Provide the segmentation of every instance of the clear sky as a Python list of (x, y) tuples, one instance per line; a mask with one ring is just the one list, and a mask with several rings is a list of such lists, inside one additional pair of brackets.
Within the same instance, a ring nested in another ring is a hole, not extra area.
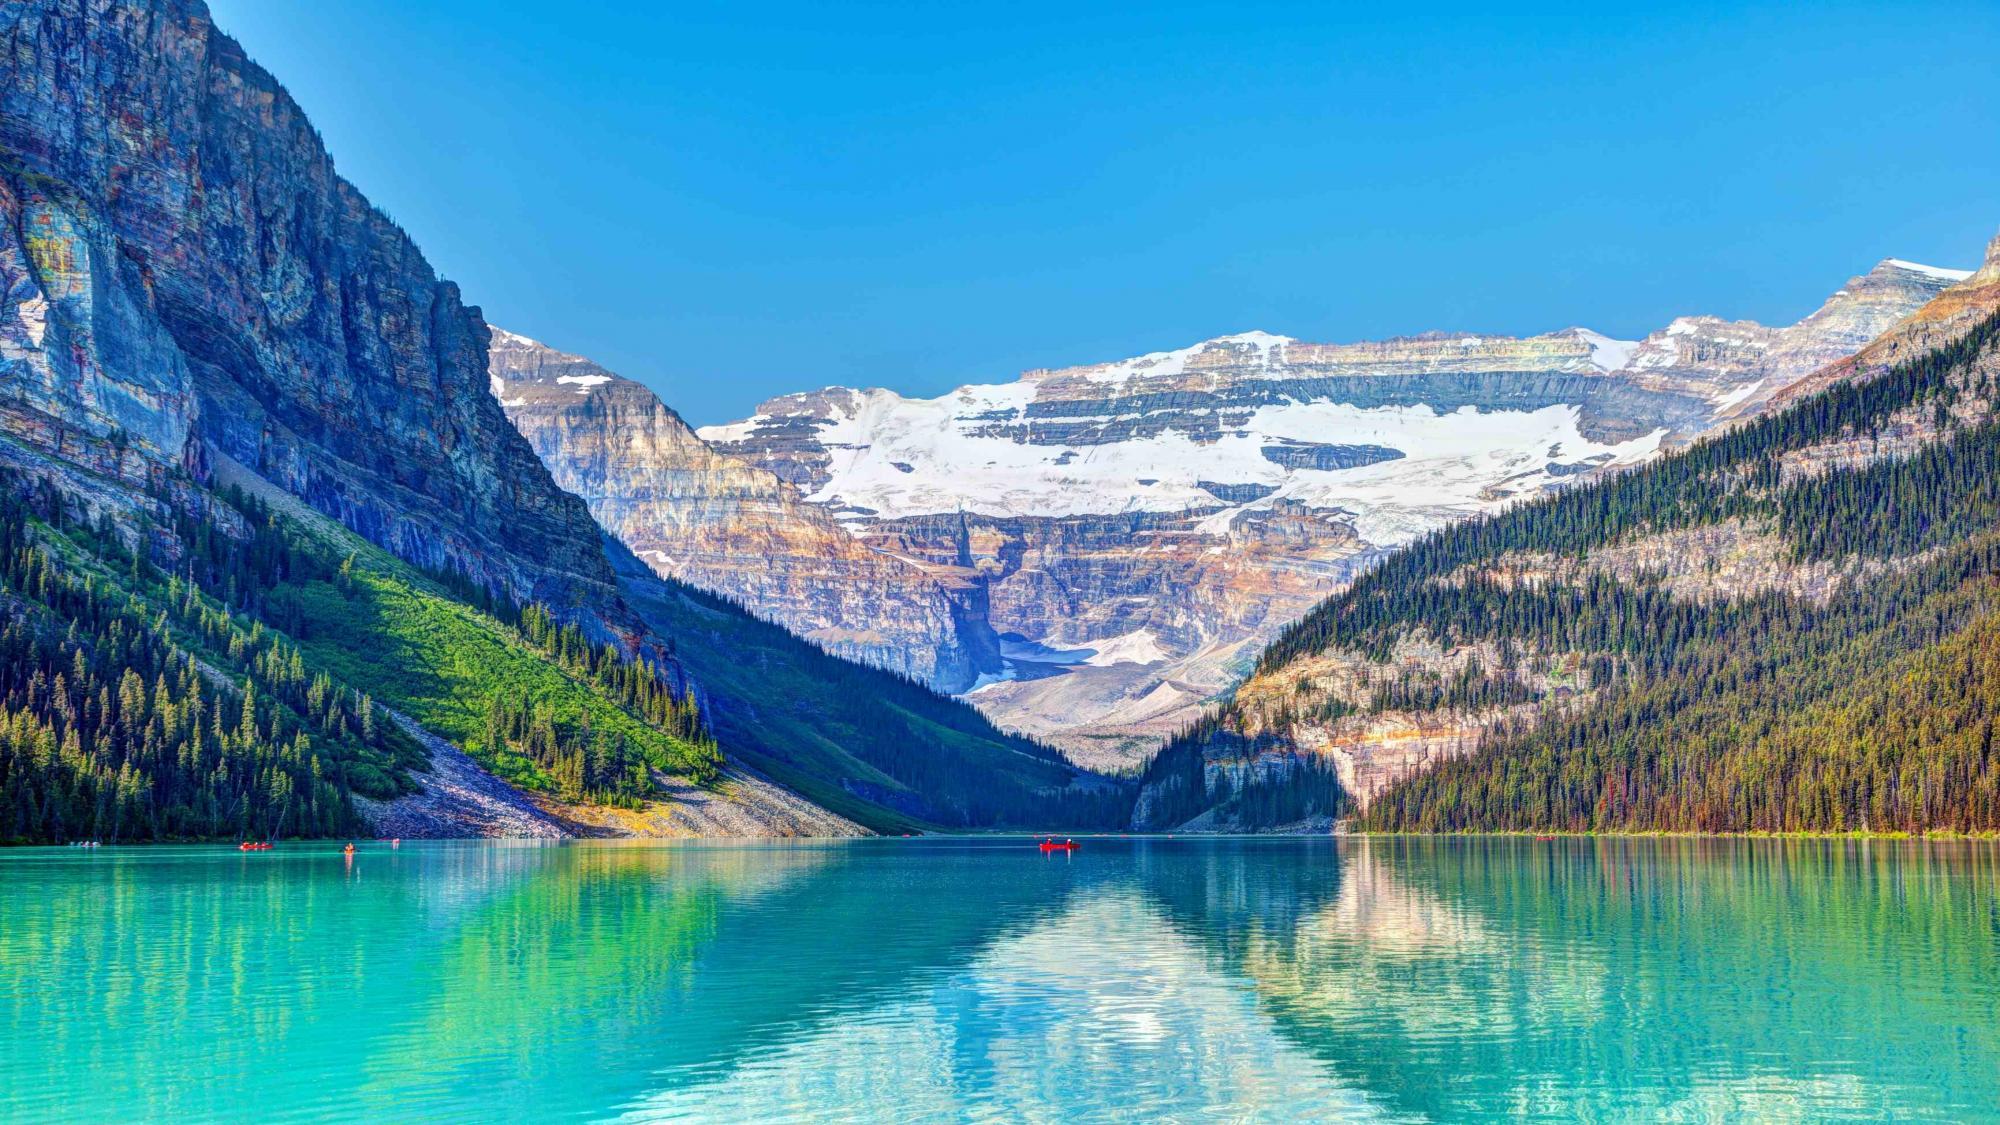
[(1035, 367), (1108, 360), (1250, 328), (1335, 342), (1433, 329), (1529, 333), (1579, 325), (1637, 336), (1684, 312), (1790, 322), (1849, 277), (1888, 255), (1969, 268), (2000, 223), (2000, 4), (1544, 6), (1479, 3), (1266, 4), (1248, 0), (1104, 7), (1083, 3), (898, 4), (491, 0), (210, 0), (218, 22), (287, 85), (321, 129), (341, 170), (404, 226), (492, 320), (647, 382), (697, 424), (742, 417), (766, 396), (838, 383), (929, 394)]

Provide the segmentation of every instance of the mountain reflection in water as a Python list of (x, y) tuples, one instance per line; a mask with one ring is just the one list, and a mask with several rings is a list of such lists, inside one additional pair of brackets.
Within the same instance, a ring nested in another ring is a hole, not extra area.
[(1969, 1118), (2000, 1105), (2000, 868), (1991, 844), (1784, 841), (1431, 839), (1089, 840), (1077, 854), (1046, 856), (1019, 839), (932, 839), (815, 843), (369, 846), (348, 866), (323, 845), (251, 855), (206, 848), (23, 850), (0, 857), (0, 1117), (265, 1119), (293, 1117), (963, 1120), (1639, 1118)]

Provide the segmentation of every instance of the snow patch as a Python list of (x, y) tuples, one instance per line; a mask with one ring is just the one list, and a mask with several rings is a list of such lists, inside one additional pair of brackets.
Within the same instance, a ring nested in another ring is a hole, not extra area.
[(1885, 263), (1896, 268), (1925, 275), (1930, 277), (1955, 282), (1964, 281), (1972, 276), (1972, 271), (1951, 269), (1931, 266), (1899, 259), (1890, 258)]
[(983, 672), (978, 675), (973, 683), (960, 694), (967, 696), (979, 693), (996, 685), (1014, 681), (1016, 677), (1013, 667), (1009, 666), (999, 673)]
[(495, 325), (487, 324), (494, 346), (524, 349), (544, 347), (539, 341), (517, 334)]
[(17, 317), (32, 346), (36, 348), (42, 348), (46, 332), (46, 318), (48, 303), (43, 294), (37, 293), (19, 302), (17, 306)]
[(1577, 336), (1588, 344), (1591, 350), (1591, 362), (1601, 371), (1610, 372), (1622, 370), (1630, 363), (1633, 352), (1639, 348), (1641, 341), (1616, 340), (1591, 330), (1579, 327), (1574, 330)]
[(1716, 396), (1712, 401), (1718, 410), (1726, 410), (1745, 401), (1758, 391), (1764, 384), (1765, 380), (1761, 379), (1737, 390)]
[(1256, 350), (1258, 363), (1266, 368), (1282, 364), (1284, 346), (1297, 342), (1293, 338), (1260, 331), (1251, 331), (1213, 338), (1182, 349), (1152, 353), (1112, 363), (1061, 369), (1053, 374), (1073, 374), (1095, 383), (1123, 384), (1135, 378), (1169, 378), (1184, 374), (1189, 361), (1211, 349), (1249, 346)]
[[(1539, 483), (1555, 483), (1546, 450), (1560, 446), (1564, 463), (1621, 463), (1650, 456), (1661, 435), (1610, 445), (1592, 442), (1579, 433), (1578, 407), (1562, 404), (1533, 411), (1462, 408), (1442, 414), (1427, 405), (1374, 407), (1322, 401), (1260, 405), (1218, 435), (1199, 437), (1177, 427), (1097, 444), (1040, 444), (1020, 439), (1035, 383), (967, 387), (933, 400), (906, 399), (881, 389), (858, 394), (817, 421), (816, 438), (828, 457), (826, 482), (808, 499), (837, 508), (867, 510), (880, 520), (960, 511), (993, 516), (1066, 516), (1139, 512), (1186, 512), (1196, 516), (1201, 532), (1226, 538), (1242, 516), (1289, 501), (1351, 521), (1370, 542), (1400, 544), (1450, 519), (1485, 511)], [(1397, 450), (1403, 457), (1345, 469), (1288, 468), (1271, 462), (1264, 450), (1288, 443), (1375, 445)], [(1201, 484), (1219, 480), (1270, 487), (1272, 494), (1242, 505), (1223, 502)], [(709, 441), (753, 434), (754, 422), (702, 429)], [(1046, 653), (1019, 657), (1052, 662)]]
[(581, 376), (560, 376), (556, 381), (560, 384), (578, 385), (580, 394), (589, 394), (589, 389), (609, 382), (611, 377), (603, 375), (585, 375)]
[(1115, 637), (1091, 642), (1091, 654), (1083, 663), (1101, 667), (1127, 663), (1150, 665), (1166, 660), (1169, 655), (1159, 644), (1151, 630), (1141, 629)]
[(771, 420), (770, 415), (758, 414), (736, 423), (706, 425), (696, 429), (697, 436), (710, 443), (729, 443), (746, 439)]

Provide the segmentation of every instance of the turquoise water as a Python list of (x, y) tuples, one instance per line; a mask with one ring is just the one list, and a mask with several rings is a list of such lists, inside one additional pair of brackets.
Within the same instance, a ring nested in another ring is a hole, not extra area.
[(924, 839), (815, 844), (366, 844), (350, 864), (325, 844), (250, 855), (212, 847), (0, 852), (0, 1119), (450, 1119), (941, 1120), (1660, 1120), (1997, 1119), (2000, 1105), (2000, 848), (1968, 843), (1633, 840), (1092, 840), (1070, 857), (999, 839)]

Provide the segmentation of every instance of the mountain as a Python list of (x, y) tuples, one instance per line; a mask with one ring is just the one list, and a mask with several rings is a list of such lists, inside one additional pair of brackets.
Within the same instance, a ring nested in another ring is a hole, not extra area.
[(661, 575), (727, 595), (832, 652), (945, 686), (969, 686), (982, 667), (997, 666), (997, 640), (984, 625), (982, 587), (954, 567), (931, 565), (871, 549), (770, 472), (713, 450), (651, 391), (585, 360), (495, 327), (488, 352), (492, 392), (564, 490), (585, 499), (594, 517)]
[[(1026, 372), (1017, 382), (967, 386), (935, 399), (909, 399), (890, 391), (829, 388), (769, 400), (749, 420), (699, 430), (714, 452), (768, 471), (874, 551), (950, 576), (958, 600), (954, 675), (933, 681), (967, 695), (1000, 724), (1048, 738), (1089, 762), (1134, 763), (1236, 680), (1258, 648), (1312, 605), (1432, 528), (1643, 461), (1763, 405), (1799, 379), (1855, 351), (1965, 274), (1891, 259), (1855, 278), (1799, 323), (1783, 327), (1684, 316), (1639, 341), (1619, 341), (1579, 328), (1526, 338), (1444, 333), (1352, 344), (1314, 344), (1254, 331), (1108, 364)], [(691, 580), (797, 622), (762, 561), (718, 551)], [(866, 619), (821, 613), (814, 627), (855, 629)], [(832, 608), (861, 604), (857, 598), (825, 598)]]
[(0, 465), (10, 568), (0, 589), (1, 837), (37, 839), (343, 831), (405, 819), (463, 832), (453, 808), (557, 832), (852, 831), (1114, 816), (1122, 791), (890, 672), (856, 666), (640, 567), (552, 477), (491, 392), (485, 322), (403, 232), (339, 175), (304, 112), (213, 23), (200, 0), (20, 0), (0, 15)]
[(1251, 827), (1342, 814), (1371, 827), (1431, 830), (1992, 831), (2000, 828), (2000, 776), (1990, 684), (2000, 683), (2000, 415), (2000, 238), (1980, 271), (1954, 283), (1853, 355), (1778, 389), (1720, 433), (1647, 465), (1433, 533), (1313, 610), (1268, 648), (1228, 704), (1170, 744), (1148, 768), (1134, 817), (1140, 827)]

